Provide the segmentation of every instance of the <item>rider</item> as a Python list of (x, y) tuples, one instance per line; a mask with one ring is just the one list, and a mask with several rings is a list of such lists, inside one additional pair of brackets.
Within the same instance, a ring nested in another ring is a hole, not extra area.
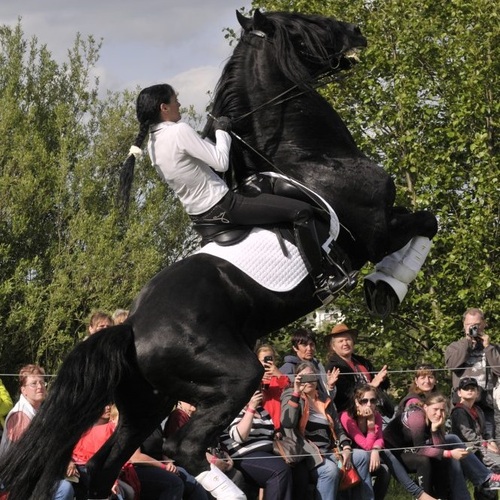
[(271, 194), (262, 194), (250, 197), (231, 191), (223, 180), (215, 171), (226, 172), (229, 166), (229, 153), (231, 142), (229, 117), (220, 117), (215, 123), (216, 144), (201, 138), (191, 126), (181, 122), (180, 105), (175, 91), (169, 84), (158, 84), (143, 89), (137, 98), (136, 111), (140, 129), (123, 168), (122, 177), (130, 186), (136, 157), (140, 156), (143, 142), (149, 132), (148, 152), (152, 162), (161, 177), (173, 190), (192, 219), (220, 224), (259, 225), (287, 222), (293, 223), (299, 251), (315, 284), (317, 291), (332, 294), (343, 288), (349, 281), (347, 274), (333, 268), (327, 272), (324, 268), (321, 248), (316, 231), (314, 215), (311, 205), (299, 200)]

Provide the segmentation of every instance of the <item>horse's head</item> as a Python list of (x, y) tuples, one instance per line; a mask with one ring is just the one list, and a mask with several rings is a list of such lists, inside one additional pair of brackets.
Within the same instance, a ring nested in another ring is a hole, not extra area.
[[(304, 165), (304, 159), (323, 155), (336, 156), (359, 156), (359, 152), (344, 124), (332, 109), (330, 104), (314, 90), (321, 77), (352, 67), (358, 60), (357, 51), (366, 46), (366, 40), (356, 25), (321, 16), (282, 12), (262, 13), (257, 9), (252, 17), (246, 17), (237, 12), (239, 22), (242, 27), (242, 34), (233, 54), (227, 63), (215, 90), (212, 112), (214, 116), (229, 116), (233, 122), (233, 133), (239, 140), (233, 142), (231, 154), (233, 178), (226, 177), (229, 184), (236, 183), (258, 171), (274, 169), (272, 162), (276, 162), (283, 169), (285, 165)], [(213, 137), (213, 125), (210, 120), (205, 127), (204, 134)]]
[(237, 12), (238, 20), (243, 29), (242, 39), (253, 37), (260, 37), (272, 46), (275, 63), (286, 77), (301, 88), (307, 86), (321, 76), (350, 68), (359, 61), (358, 54), (359, 50), (367, 46), (367, 41), (357, 26), (352, 24), (321, 16), (279, 12), (262, 13), (257, 9), (252, 18), (248, 18)]

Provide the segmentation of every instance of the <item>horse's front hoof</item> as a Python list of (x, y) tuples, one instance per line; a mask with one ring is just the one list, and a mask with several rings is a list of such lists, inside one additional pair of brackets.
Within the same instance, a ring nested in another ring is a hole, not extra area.
[(371, 314), (382, 319), (386, 318), (396, 310), (399, 304), (399, 300), (398, 297), (392, 288), (387, 283), (380, 281), (374, 283), (368, 280), (364, 280), (364, 291), (366, 304)]

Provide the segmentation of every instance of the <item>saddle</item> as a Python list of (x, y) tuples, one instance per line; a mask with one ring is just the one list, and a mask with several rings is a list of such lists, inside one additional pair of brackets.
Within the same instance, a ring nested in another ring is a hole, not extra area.
[[(328, 217), (325, 216), (324, 207), (321, 207), (316, 199), (292, 183), (291, 179), (281, 178), (274, 178), (263, 175), (253, 175), (242, 183), (235, 191), (246, 196), (255, 196), (262, 193), (274, 194), (301, 200), (310, 204), (315, 210), (318, 221), (323, 225), (328, 225)], [(237, 244), (246, 238), (254, 226), (220, 223), (204, 220), (204, 218), (199, 216), (191, 216), (194, 228), (202, 238), (201, 247), (212, 241), (222, 246), (229, 246)], [(280, 237), (290, 242), (294, 242), (293, 230), (290, 225), (282, 224), (275, 224), (271, 226), (255, 226), (274, 231)]]

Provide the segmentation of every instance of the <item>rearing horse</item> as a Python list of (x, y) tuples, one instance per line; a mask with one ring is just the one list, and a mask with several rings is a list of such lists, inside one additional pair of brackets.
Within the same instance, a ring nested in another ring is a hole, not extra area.
[[(317, 308), (312, 279), (307, 276), (293, 289), (285, 292), (270, 291), (225, 260), (199, 252), (161, 271), (145, 286), (133, 304), (127, 323), (101, 331), (76, 346), (65, 360), (45, 402), (21, 440), (9, 450), (0, 463), (0, 478), (10, 492), (10, 500), (48, 499), (54, 482), (63, 476), (73, 448), (82, 433), (98, 419), (105, 404), (115, 401), (121, 414), (116, 432), (88, 464), (90, 479), (89, 498), (105, 498), (122, 465), (161, 422), (176, 400), (190, 401), (198, 409), (189, 422), (166, 442), (168, 454), (195, 474), (207, 468), (204, 451), (215, 443), (222, 430), (248, 401), (264, 373), (252, 350), (256, 340)], [(241, 142), (233, 141), (234, 178), (238, 183), (253, 173), (273, 170), (272, 166), (318, 193), (334, 207), (343, 227), (338, 242), (357, 270), (369, 260), (375, 262), (408, 244), (417, 234), (431, 238), (437, 229), (434, 217), (426, 213), (413, 214), (393, 209), (395, 186), (387, 174), (359, 151), (344, 123), (327, 102), (312, 87), (320, 76), (351, 67), (353, 50), (367, 45), (357, 26), (323, 17), (284, 13), (257, 13), (250, 19), (238, 15), (243, 34), (223, 72), (214, 100), (214, 114), (231, 116)]]

